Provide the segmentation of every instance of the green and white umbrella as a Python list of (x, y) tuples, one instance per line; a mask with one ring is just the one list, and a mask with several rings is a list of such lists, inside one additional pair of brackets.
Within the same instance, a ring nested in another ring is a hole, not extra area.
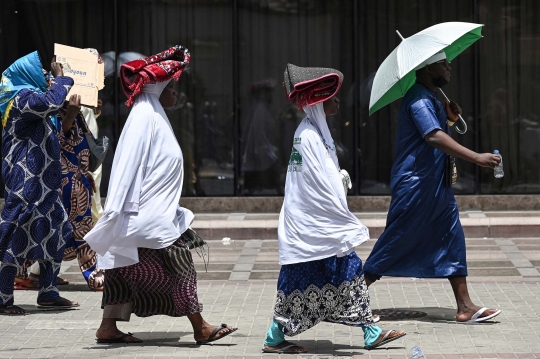
[(481, 37), (482, 24), (459, 22), (448, 22), (432, 26), (410, 37), (404, 39), (384, 61), (379, 68), (375, 76), (372, 87), (369, 107), (370, 115), (390, 103), (404, 96), (407, 91), (413, 86), (416, 80), (415, 70), (419, 68), (426, 60), (440, 51), (444, 51), (448, 61), (451, 61)]

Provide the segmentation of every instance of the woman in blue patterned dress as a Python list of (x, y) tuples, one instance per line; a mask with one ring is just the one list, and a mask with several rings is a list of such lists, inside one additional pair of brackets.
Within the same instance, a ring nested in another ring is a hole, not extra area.
[[(85, 235), (91, 230), (94, 225), (92, 214), (92, 196), (95, 191), (95, 186), (92, 175), (89, 171), (90, 157), (90, 149), (85, 133), (91, 134), (81, 111), (80, 100), (71, 104), (76, 107), (71, 112), (66, 106), (58, 114), (62, 124), (59, 133), (60, 142), (62, 150), (61, 154), (62, 172), (62, 197), (64, 206), (73, 229), (72, 239), (65, 244), (64, 261), (77, 258), (82, 273), (90, 289), (98, 291), (103, 290), (104, 279), (103, 271), (97, 269), (97, 253), (90, 248), (84, 239)], [(89, 48), (87, 50), (96, 56), (99, 63), (103, 62), (97, 50)]]
[(29, 312), (14, 305), (13, 287), (18, 268), (28, 260), (38, 260), (40, 267), (39, 290), (37, 301), (40, 306), (54, 307), (79, 306), (77, 303), (61, 297), (56, 286), (56, 278), (59, 272), (66, 240), (70, 239), (72, 231), (60, 197), (61, 179), (60, 146), (55, 124), (57, 115), (74, 81), (70, 78), (63, 75), (61, 64), (51, 63), (51, 72), (54, 77), (49, 86), (44, 76), (40, 58), (36, 51), (19, 59), (3, 72), (0, 84), (0, 113), (2, 117), (3, 132), (2, 155), (2, 175), (5, 185), (5, 205), (1, 213), (0, 232), (0, 313), (11, 314), (25, 314)]
[(80, 112), (80, 104), (76, 103), (77, 112), (70, 116), (66, 108), (61, 110), (58, 116), (62, 121), (62, 129), (59, 134), (60, 142), (62, 150), (61, 154), (62, 172), (62, 193), (63, 203), (73, 230), (72, 239), (66, 245), (64, 256), (64, 260), (69, 260), (77, 258), (81, 271), (90, 289), (98, 291), (103, 290), (104, 277), (103, 272), (97, 269), (97, 253), (90, 248), (84, 239), (85, 235), (91, 230), (94, 224), (91, 211), (92, 196), (95, 187), (92, 176), (89, 172), (90, 152), (89, 145), (84, 133), (89, 133), (85, 120)]

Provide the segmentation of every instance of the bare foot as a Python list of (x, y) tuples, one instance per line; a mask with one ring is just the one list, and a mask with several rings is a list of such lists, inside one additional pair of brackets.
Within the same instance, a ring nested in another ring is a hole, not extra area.
[[(456, 321), (459, 322), (465, 322), (471, 320), (473, 315), (481, 309), (483, 308), (479, 306), (474, 306), (471, 308), (466, 308), (466, 309), (462, 311), (458, 311), (456, 315)], [(487, 317), (496, 313), (500, 310), (498, 309), (486, 309), (478, 318), (478, 319)]]
[(0, 313), (1, 313), (9, 315), (25, 315), (29, 313), (29, 311), (22, 308), (18, 306), (12, 305), (0, 305)]
[(200, 332), (194, 333), (194, 337), (197, 342), (200, 343), (212, 342), (220, 339), (230, 334), (238, 329), (233, 327), (226, 326), (212, 326), (205, 322), (202, 327), (202, 329)]
[(96, 338), (100, 341), (112, 341), (122, 339), (118, 342), (129, 343), (140, 343), (144, 341), (129, 334), (126, 334), (116, 328), (114, 329), (105, 329), (99, 328), (96, 332)]
[(283, 341), (283, 342), (276, 346), (266, 346), (263, 348), (263, 352), (267, 353), (288, 354), (294, 354), (305, 353), (309, 350), (307, 348), (296, 345), (293, 343), (287, 341)]

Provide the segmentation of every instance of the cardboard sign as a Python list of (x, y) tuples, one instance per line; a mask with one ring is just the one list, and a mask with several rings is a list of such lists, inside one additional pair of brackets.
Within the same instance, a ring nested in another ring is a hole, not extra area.
[(98, 58), (88, 50), (58, 44), (54, 44), (54, 52), (57, 62), (63, 65), (63, 74), (74, 79), (74, 85), (68, 94), (67, 99), (73, 94), (81, 95), (81, 104), (91, 107), (96, 107), (98, 100), (98, 91), (104, 87), (104, 63), (98, 64)]

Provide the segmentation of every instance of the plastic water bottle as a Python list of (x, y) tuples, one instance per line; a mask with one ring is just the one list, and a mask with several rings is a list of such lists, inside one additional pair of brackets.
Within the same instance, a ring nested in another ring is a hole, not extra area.
[(494, 154), (498, 155), (501, 159), (501, 160), (500, 164), (495, 167), (494, 170), (494, 174), (495, 178), (502, 178), (504, 175), (502, 157), (497, 149), (496, 151), (495, 149)]
[(419, 346), (413, 345), (415, 346), (412, 346), (409, 352), (409, 359), (418, 359), (422, 358), (425, 359), (425, 357), (422, 351)]

